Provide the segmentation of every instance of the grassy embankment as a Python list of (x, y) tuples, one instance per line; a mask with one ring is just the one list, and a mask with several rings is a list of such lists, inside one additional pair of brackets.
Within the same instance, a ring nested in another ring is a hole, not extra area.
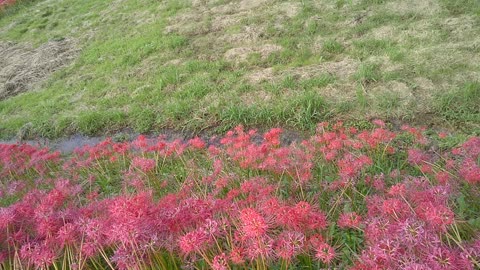
[(20, 131), (24, 137), (57, 137), (79, 132), (90, 135), (116, 131), (129, 127), (138, 132), (147, 132), (169, 128), (180, 130), (221, 132), (241, 123), (251, 127), (281, 126), (301, 131), (310, 130), (318, 121), (341, 119), (358, 124), (372, 118), (382, 118), (393, 122), (419, 124), (472, 134), (479, 134), (480, 83), (479, 78), (480, 32), (479, 5), (477, 1), (425, 1), (421, 3), (400, 1), (335, 1), (201, 1), (164, 1), (142, 0), (109, 1), (87, 0), (83, 1), (66, 0), (28, 2), (0, 16), (0, 42), (11, 41), (36, 47), (46, 43), (66, 39), (80, 51), (73, 63), (57, 71), (32, 91), (0, 101), (0, 134), (5, 138), (14, 136)]

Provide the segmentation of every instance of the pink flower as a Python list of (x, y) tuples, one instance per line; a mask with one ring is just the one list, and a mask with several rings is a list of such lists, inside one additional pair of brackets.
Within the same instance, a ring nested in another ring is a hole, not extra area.
[(155, 160), (146, 158), (138, 157), (134, 157), (132, 161), (132, 166), (146, 173), (151, 171), (155, 168), (156, 164)]
[(217, 255), (215, 256), (212, 263), (212, 269), (215, 270), (227, 270), (228, 268), (227, 258), (224, 252), (223, 254)]
[(454, 214), (451, 210), (446, 207), (442, 205), (434, 204), (430, 202), (426, 203), (422, 203), (416, 208), (420, 215), (427, 223), (427, 224), (431, 225), (436, 228), (441, 228), (443, 229), (454, 222)]
[(0, 230), (5, 230), (6, 232), (6, 229), (10, 223), (12, 223), (15, 219), (15, 213), (13, 208), (12, 207), (2, 208), (4, 207), (0, 208)]
[(67, 244), (71, 244), (76, 242), (77, 233), (75, 225), (71, 223), (67, 223), (59, 229), (57, 233), (57, 237), (56, 237), (62, 246)]
[(456, 267), (457, 263), (456, 253), (455, 255), (451, 250), (443, 247), (438, 247), (433, 249), (430, 253), (428, 257), (430, 267), (433, 269), (460, 269)]
[(480, 137), (472, 137), (464, 143), (461, 147), (465, 151), (467, 156), (475, 159), (476, 158), (480, 157)]
[(357, 176), (358, 176), (362, 169), (368, 165), (372, 165), (372, 161), (368, 156), (364, 155), (361, 155), (358, 157), (353, 156), (351, 153), (346, 153), (341, 160), (338, 161), (339, 173), (342, 180), (351, 179)]
[(303, 233), (295, 231), (283, 231), (278, 237), (275, 246), (275, 250), (278, 256), (286, 260), (290, 260), (300, 254), (303, 248), (305, 241), (305, 237)]
[(390, 187), (388, 194), (391, 196), (405, 196), (406, 191), (406, 187), (404, 183), (399, 183)]
[(230, 260), (235, 264), (243, 264), (245, 261), (244, 256), (245, 252), (242, 248), (238, 247), (233, 247), (230, 253)]
[(372, 121), (372, 123), (382, 128), (385, 128), (386, 126), (385, 122), (379, 119), (376, 119)]
[(350, 213), (342, 213), (339, 218), (338, 223), (339, 227), (342, 228), (358, 228), (362, 220), (360, 215), (356, 214), (358, 213), (352, 212)]
[(21, 247), (20, 254), (21, 257), (31, 262), (38, 268), (44, 268), (49, 266), (55, 261), (56, 257), (54, 250), (50, 247), (44, 242), (42, 243), (34, 243), (36, 244), (28, 243)]
[(266, 142), (267, 143), (273, 146), (277, 146), (280, 145), (280, 136), (282, 132), (282, 129), (278, 128), (274, 128), (264, 134), (264, 138)]
[(316, 252), (315, 257), (321, 261), (326, 264), (330, 264), (335, 257), (336, 256), (335, 251), (331, 246), (325, 243), (321, 243), (315, 248)]
[(478, 166), (473, 158), (466, 158), (462, 163), (459, 171), (461, 176), (468, 182), (472, 184), (479, 183), (480, 183), (480, 167)]
[(260, 237), (247, 239), (247, 246), (246, 253), (247, 257), (251, 260), (254, 260), (258, 258), (264, 258), (268, 259), (272, 257), (273, 257), (274, 253), (273, 246), (273, 241), (270, 237), (266, 236), (265, 236)]
[(206, 143), (200, 138), (198, 137), (196, 137), (188, 141), (189, 145), (190, 145), (195, 149), (204, 149), (206, 147)]
[(208, 151), (211, 156), (216, 156), (220, 154), (221, 152), (221, 150), (217, 147), (213, 145), (211, 145), (208, 147)]
[(450, 173), (446, 171), (441, 171), (436, 174), (435, 177), (438, 182), (439, 183), (443, 185), (447, 184), (450, 178)]
[(179, 247), (182, 253), (186, 254), (187, 255), (193, 252), (196, 252), (202, 249), (207, 242), (209, 238), (207, 234), (204, 230), (196, 230), (186, 234), (179, 239)]
[(135, 139), (132, 143), (132, 145), (140, 149), (144, 150), (146, 149), (148, 145), (147, 138), (143, 135), (139, 135), (136, 140)]
[(95, 243), (91, 242), (85, 242), (81, 247), (81, 255), (87, 258), (90, 258), (95, 256), (99, 250)]
[(265, 234), (268, 228), (268, 225), (265, 220), (258, 212), (251, 208), (247, 208), (242, 210), (241, 210), (240, 214), (241, 228), (244, 233), (247, 237), (259, 237)]
[(122, 247), (121, 247), (116, 250), (115, 250), (114, 254), (111, 259), (116, 265), (119, 270), (141, 269), (138, 267), (140, 266), (137, 262), (137, 258), (134, 250), (132, 250)]
[(408, 152), (408, 162), (412, 165), (420, 165), (429, 160), (429, 157), (422, 151), (418, 149), (409, 149)]
[(382, 212), (386, 215), (397, 217), (402, 216), (403, 213), (408, 213), (409, 209), (408, 205), (403, 201), (399, 199), (393, 198), (389, 199), (387, 199), (383, 201), (382, 208)]
[(428, 232), (425, 228), (425, 223), (419, 220), (412, 218), (410, 218), (398, 224), (397, 231), (402, 240), (409, 246), (422, 245), (421, 241), (426, 241), (425, 237)]

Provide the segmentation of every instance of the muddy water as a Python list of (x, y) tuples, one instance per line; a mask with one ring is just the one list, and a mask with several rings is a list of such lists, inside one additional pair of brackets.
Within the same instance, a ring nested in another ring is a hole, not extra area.
[[(78, 134), (67, 137), (64, 137), (56, 139), (47, 139), (25, 140), (20, 141), (12, 139), (13, 140), (0, 140), (0, 144), (7, 144), (24, 143), (39, 147), (47, 147), (55, 151), (59, 151), (64, 154), (70, 154), (77, 148), (87, 145), (93, 146), (103, 141), (109, 137), (117, 142), (122, 141), (132, 141), (137, 138), (140, 134), (131, 132), (126, 133), (122, 132), (111, 136), (88, 136)], [(161, 133), (162, 138), (168, 141), (172, 141), (178, 139), (185, 141), (193, 137), (193, 136), (170, 130), (165, 130)], [(160, 135), (156, 134), (149, 134), (144, 136), (150, 140), (156, 140)], [(200, 136), (205, 140), (209, 140), (209, 137)]]
[[(110, 136), (87, 136), (78, 134), (67, 137), (51, 140), (47, 139), (27, 140), (21, 141), (12, 140), (0, 141), (0, 144), (7, 144), (24, 143), (39, 147), (47, 147), (55, 151), (59, 151), (64, 154), (70, 154), (77, 148), (87, 145), (93, 146), (103, 141), (108, 137), (110, 137), (115, 141), (132, 141), (140, 135), (139, 133), (128, 132), (130, 133), (121, 133)], [(160, 137), (168, 141), (171, 141), (179, 139), (183, 141), (187, 141), (195, 136), (191, 134), (185, 134), (181, 132), (172, 130), (164, 130), (159, 134), (149, 134), (144, 136), (150, 140), (154, 140)], [(297, 141), (297, 143), (306, 138), (305, 134), (301, 134), (297, 132), (289, 130), (284, 130), (281, 137), (281, 143), (284, 145), (289, 145)], [(204, 135), (199, 135), (199, 137), (210, 144), (219, 145), (221, 136)], [(253, 143), (261, 143), (263, 140), (262, 132), (259, 131), (257, 135), (252, 138)]]
[(0, 143), (5, 144), (26, 143), (34, 146), (43, 147), (48, 147), (53, 150), (57, 150), (61, 152), (66, 154), (71, 153), (76, 149), (74, 148), (80, 147), (86, 145), (94, 145), (100, 142), (106, 138), (102, 137), (89, 137), (81, 135), (75, 135), (70, 137), (53, 140), (44, 139), (34, 140), (25, 140), (20, 142), (15, 140), (0, 141)]

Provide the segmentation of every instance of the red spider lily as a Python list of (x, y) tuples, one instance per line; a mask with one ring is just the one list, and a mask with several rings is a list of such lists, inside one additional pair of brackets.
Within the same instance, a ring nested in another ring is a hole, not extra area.
[(338, 222), (338, 226), (341, 228), (359, 228), (360, 223), (362, 222), (362, 218), (356, 213), (352, 212), (350, 213), (342, 213), (339, 218)]
[(151, 171), (155, 168), (156, 164), (155, 160), (151, 159), (144, 158), (138, 157), (134, 157), (134, 158), (132, 161), (132, 166), (135, 168), (137, 168), (142, 171), (146, 173)]
[(213, 270), (227, 270), (228, 268), (228, 261), (226, 256), (225, 253), (221, 253), (223, 254), (217, 255), (215, 256), (212, 263), (212, 266), (211, 266)]
[(189, 145), (195, 149), (201, 149), (205, 148), (206, 144), (203, 140), (198, 137), (195, 137), (195, 138), (188, 141)]
[(186, 142), (181, 140), (151, 139), (141, 136), (132, 142), (115, 143), (109, 138), (96, 145), (78, 148), (72, 156), (66, 157), (44, 148), (27, 145), (0, 145), (0, 268), (14, 260), (25, 269), (53, 267), (66, 258), (66, 254), (81, 267), (99, 262), (120, 269), (140, 269), (154, 267), (154, 261), (165, 254), (188, 267), (210, 267), (214, 269), (229, 269), (234, 264), (241, 268), (254, 268), (261, 264), (278, 266), (281, 262), (297, 266), (307, 256), (331, 267), (349, 268), (339, 259), (344, 257), (343, 249), (336, 250), (329, 244), (344, 241), (338, 237), (354, 233), (362, 238), (354, 257), (352, 269), (478, 269), (480, 242), (474, 234), (471, 240), (452, 238), (451, 231), (472, 213), (457, 214), (455, 197), (465, 190), (475, 195), (478, 190), (480, 139), (472, 138), (450, 152), (435, 153), (422, 146), (420, 150), (415, 144), (428, 142), (421, 129), (406, 127), (405, 132), (414, 136), (414, 144), (396, 141), (397, 134), (387, 130), (384, 122), (374, 121), (379, 127), (369, 132), (344, 127), (343, 123), (318, 125), (318, 134), (298, 144), (284, 145), (281, 141), (282, 129), (273, 129), (260, 136), (239, 126), (222, 138), (220, 146), (210, 145), (198, 137)]
[(322, 243), (315, 247), (316, 252), (315, 257), (324, 263), (329, 264), (332, 262), (336, 255), (335, 250), (329, 245), (325, 243)]
[(240, 211), (240, 225), (245, 236), (254, 238), (263, 236), (267, 231), (269, 226), (265, 220), (258, 212), (251, 208), (247, 208)]
[(305, 242), (305, 236), (303, 233), (296, 231), (283, 231), (278, 237), (275, 244), (275, 251), (278, 257), (282, 258), (286, 260), (291, 260), (301, 253), (303, 250)]

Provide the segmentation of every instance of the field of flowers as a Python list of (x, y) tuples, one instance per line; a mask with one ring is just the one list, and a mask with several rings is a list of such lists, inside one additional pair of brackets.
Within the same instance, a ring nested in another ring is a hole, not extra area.
[(375, 121), (376, 128), (363, 131), (337, 124), (320, 123), (315, 135), (305, 141), (288, 144), (282, 141), (282, 129), (272, 129), (262, 135), (253, 130), (247, 131), (240, 126), (229, 132), (222, 138), (181, 140), (151, 139), (141, 136), (131, 142), (118, 142), (108, 139), (95, 146), (85, 146), (68, 155), (24, 144), (0, 145), (0, 269), (301, 269), (478, 269), (480, 265), (480, 166), (480, 137), (473, 137), (457, 147), (447, 147), (449, 138), (446, 133), (424, 135), (424, 130), (405, 126), (397, 132), (390, 131), (382, 121)]

